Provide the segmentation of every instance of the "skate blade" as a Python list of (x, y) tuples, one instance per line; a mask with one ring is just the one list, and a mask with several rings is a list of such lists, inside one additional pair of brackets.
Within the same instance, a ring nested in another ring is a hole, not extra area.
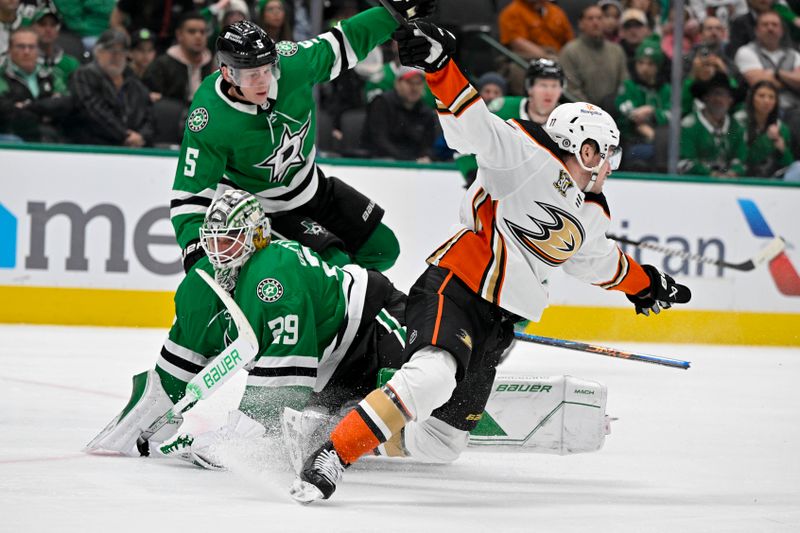
[(324, 499), (324, 496), (318, 488), (312, 484), (304, 481), (296, 477), (293, 483), (289, 490), (290, 496), (299, 503), (304, 504), (309, 504), (318, 500)]

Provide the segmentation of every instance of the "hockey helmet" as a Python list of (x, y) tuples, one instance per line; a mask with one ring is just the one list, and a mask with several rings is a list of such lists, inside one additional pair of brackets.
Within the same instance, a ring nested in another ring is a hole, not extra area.
[(244, 191), (233, 189), (229, 189), (210, 204), (200, 230), (200, 243), (215, 269), (232, 269), (241, 266), (254, 252), (267, 246), (270, 239), (270, 221), (256, 197)]
[(553, 60), (545, 58), (541, 58), (530, 62), (526, 72), (525, 81), (525, 89), (526, 91), (535, 83), (536, 79), (542, 78), (547, 79), (557, 79), (563, 88), (565, 82), (564, 71), (560, 64)]
[(236, 85), (242, 86), (257, 85), (255, 81), (262, 72), (271, 72), (274, 78), (278, 78), (278, 55), (275, 43), (263, 29), (251, 21), (243, 20), (226, 26), (220, 33), (216, 40), (217, 60), (219, 65), (227, 67)]
[(545, 125), (544, 129), (559, 148), (575, 155), (582, 168), (587, 171), (596, 172), (600, 167), (591, 168), (585, 167), (579, 152), (584, 143), (590, 140), (596, 142), (601, 158), (600, 166), (608, 159), (611, 170), (617, 170), (621, 161), (620, 132), (613, 118), (605, 111), (599, 107), (585, 102), (560, 104), (550, 115)]

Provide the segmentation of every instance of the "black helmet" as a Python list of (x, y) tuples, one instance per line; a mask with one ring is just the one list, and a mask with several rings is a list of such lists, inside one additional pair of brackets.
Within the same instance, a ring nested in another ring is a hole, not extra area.
[(216, 41), (216, 46), (218, 57), (218, 63), (232, 68), (252, 68), (276, 63), (278, 58), (275, 43), (262, 28), (250, 21), (242, 20), (227, 26), (221, 31)]
[(564, 73), (562, 68), (559, 63), (553, 60), (544, 58), (540, 58), (530, 63), (526, 72), (525, 83), (526, 90), (533, 85), (536, 79), (540, 78), (551, 79), (557, 79), (563, 87), (564, 83)]

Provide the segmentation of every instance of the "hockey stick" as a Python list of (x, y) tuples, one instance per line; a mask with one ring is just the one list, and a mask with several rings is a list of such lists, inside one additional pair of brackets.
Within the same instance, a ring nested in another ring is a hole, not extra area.
[(668, 256), (677, 256), (684, 259), (741, 271), (751, 271), (761, 264), (770, 261), (778, 256), (785, 248), (785, 242), (780, 237), (776, 237), (769, 242), (760, 252), (750, 259), (740, 263), (731, 263), (698, 254), (691, 254), (688, 252), (665, 247), (653, 242), (641, 240), (635, 240), (624, 237), (611, 234), (606, 234), (608, 238), (624, 244), (628, 244), (640, 248), (648, 249), (662, 253)]
[(229, 313), (239, 333), (237, 339), (228, 346), (204, 367), (203, 371), (198, 374), (187, 384), (184, 397), (165, 413), (150, 425), (139, 437), (139, 442), (146, 441), (166, 424), (171, 423), (192, 403), (209, 397), (215, 392), (237, 372), (255, 358), (259, 350), (258, 340), (245, 315), (229, 294), (212, 278), (198, 268), (196, 271), (201, 277), (212, 289), (222, 301)]
[(409, 27), (408, 21), (401, 15), (391, 3), (391, 0), (379, 0), (380, 3), (398, 24), (403, 27)]
[(575, 341), (565, 340), (534, 335), (521, 332), (515, 332), (515, 338), (528, 342), (585, 352), (594, 353), (607, 356), (632, 360), (666, 366), (674, 368), (689, 369), (691, 362), (651, 355), (631, 352)]

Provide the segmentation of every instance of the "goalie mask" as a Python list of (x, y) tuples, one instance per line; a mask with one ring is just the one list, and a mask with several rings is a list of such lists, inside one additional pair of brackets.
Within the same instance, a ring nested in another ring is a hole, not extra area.
[[(592, 172), (593, 182), (603, 164), (608, 161), (611, 170), (616, 170), (621, 162), (620, 133), (615, 121), (609, 114), (599, 107), (585, 102), (561, 104), (550, 115), (544, 127), (545, 130), (559, 148), (575, 155), (580, 165), (584, 170)], [(597, 145), (600, 156), (600, 163), (593, 168), (586, 167), (580, 154), (581, 148), (586, 141), (594, 141)]]
[(200, 231), (200, 242), (217, 274), (217, 281), (227, 290), (232, 290), (238, 270), (254, 252), (267, 246), (270, 239), (270, 222), (256, 197), (244, 191), (232, 189), (227, 191), (210, 204)]

